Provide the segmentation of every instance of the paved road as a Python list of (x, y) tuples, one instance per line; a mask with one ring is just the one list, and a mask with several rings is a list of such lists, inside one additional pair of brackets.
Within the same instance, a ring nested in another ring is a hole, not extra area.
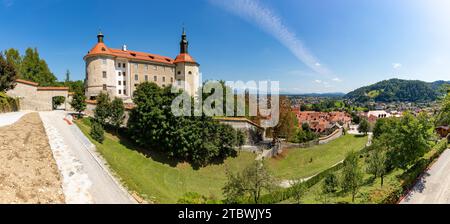
[(60, 111), (54, 111), (52, 112), (41, 112), (40, 114), (44, 122), (47, 122), (55, 128), (59, 133), (68, 149), (71, 150), (79, 162), (81, 162), (83, 171), (87, 174), (91, 184), (88, 190), (94, 203), (101, 204), (130, 204), (137, 203), (111, 175), (106, 167), (104, 160), (96, 153), (95, 148), (81, 132), (75, 124), (70, 125), (65, 121), (63, 120), (67, 113)]
[(418, 182), (408, 195), (403, 200), (400, 204), (450, 204), (450, 149), (447, 149), (441, 156), (436, 163), (432, 166), (430, 170), (426, 171)]

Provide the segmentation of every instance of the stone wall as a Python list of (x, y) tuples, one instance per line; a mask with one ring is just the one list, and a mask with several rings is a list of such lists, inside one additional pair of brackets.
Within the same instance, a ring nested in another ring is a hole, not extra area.
[(52, 101), (53, 97), (58, 96), (64, 96), (66, 99), (65, 103), (61, 106), (66, 109), (69, 107), (68, 94), (68, 89), (64, 89), (57, 87), (54, 88), (50, 87), (39, 87), (36, 85), (17, 82), (15, 88), (7, 92), (7, 95), (19, 99), (20, 105), (20, 110), (45, 111), (49, 111), (53, 110), (53, 106)]

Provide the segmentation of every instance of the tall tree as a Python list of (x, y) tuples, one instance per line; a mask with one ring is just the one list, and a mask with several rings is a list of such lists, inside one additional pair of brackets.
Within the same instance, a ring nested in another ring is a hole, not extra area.
[(20, 69), (21, 71), (22, 58), (19, 51), (17, 49), (11, 48), (7, 50), (6, 49), (5, 54), (6, 60), (13, 65), (16, 70), (19, 76)]
[(364, 133), (366, 136), (369, 131), (370, 127), (369, 121), (368, 123), (367, 119), (363, 118), (362, 120), (361, 118), (359, 125), (358, 130), (360, 133)]
[(70, 103), (70, 104), (75, 110), (75, 111), (79, 113), (78, 117), (81, 117), (81, 112), (83, 112), (86, 108), (86, 101), (85, 103), (86, 98), (83, 92), (76, 91), (74, 95), (72, 100)]
[(342, 186), (341, 186), (345, 193), (346, 192), (350, 192), (352, 195), (352, 202), (354, 202), (357, 194), (362, 184), (363, 178), (363, 174), (359, 166), (358, 161), (358, 154), (355, 152), (350, 152), (347, 156), (344, 162), (344, 166), (342, 172), (342, 178), (341, 182)]
[(53, 73), (52, 74), (45, 60), (41, 59), (37, 50), (37, 49), (28, 48), (23, 58), (22, 63), (20, 67), (21, 71), (20, 72), (21, 78), (38, 83), (42, 86), (46, 86), (55, 85), (57, 80)]
[(370, 174), (374, 175), (375, 178), (380, 177), (381, 183), (381, 188), (383, 185), (384, 181), (384, 177), (387, 172), (387, 168), (386, 164), (387, 160), (386, 154), (384, 150), (378, 146), (374, 145), (375, 149), (371, 151), (368, 158), (366, 162), (366, 172)]
[(9, 90), (10, 89), (14, 88), (14, 82), (17, 77), (17, 72), (12, 63), (7, 61), (1, 53), (0, 56), (0, 92)]
[(438, 115), (436, 120), (436, 124), (437, 126), (442, 125), (449, 125), (450, 123), (450, 93), (448, 93), (446, 97), (443, 99), (440, 111)]
[(228, 202), (234, 203), (239, 202), (240, 198), (247, 197), (252, 200), (257, 205), (260, 201), (260, 197), (263, 191), (271, 191), (275, 186), (274, 178), (270, 174), (264, 162), (260, 161), (254, 161), (248, 166), (241, 173), (236, 174), (228, 173), (228, 181), (223, 188), (224, 195), (226, 196)]
[(115, 97), (113, 101), (111, 102), (110, 115), (110, 121), (113, 127), (115, 128), (116, 132), (117, 133), (120, 127), (123, 123), (125, 116), (125, 109), (123, 101), (121, 98)]
[(111, 114), (111, 105), (110, 98), (108, 93), (101, 92), (96, 98), (97, 102), (96, 108), (94, 110), (94, 116), (95, 120), (103, 126), (105, 126)]

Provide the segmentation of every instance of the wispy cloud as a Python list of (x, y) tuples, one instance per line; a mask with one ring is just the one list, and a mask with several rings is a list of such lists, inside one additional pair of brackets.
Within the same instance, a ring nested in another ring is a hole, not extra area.
[(393, 63), (392, 66), (395, 70), (397, 70), (401, 68), (402, 66), (402, 64), (398, 63)]
[(321, 84), (323, 81), (321, 80), (314, 80), (315, 83)]
[(307, 49), (302, 42), (282, 21), (281, 17), (277, 15), (269, 8), (263, 5), (260, 1), (254, 0), (229, 0), (225, 1), (221, 0), (209, 0), (210, 2), (223, 8), (230, 12), (235, 14), (254, 24), (272, 36), (291, 51), (296, 57), (299, 60), (311, 69), (319, 74), (326, 75), (330, 74), (329, 70), (319, 62), (317, 58), (311, 53)]
[(336, 77), (337, 78), (333, 78), (332, 81), (337, 82), (342, 82), (342, 80)]

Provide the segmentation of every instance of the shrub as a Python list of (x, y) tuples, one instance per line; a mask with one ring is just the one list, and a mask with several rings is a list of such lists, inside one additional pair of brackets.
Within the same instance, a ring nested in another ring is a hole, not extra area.
[(6, 93), (2, 92), (0, 92), (0, 112), (11, 112), (18, 111), (20, 108), (19, 100), (18, 99), (7, 96)]
[(95, 121), (93, 122), (91, 122), (91, 130), (90, 134), (93, 139), (100, 143), (103, 143), (104, 139), (104, 131), (103, 127), (99, 122)]

